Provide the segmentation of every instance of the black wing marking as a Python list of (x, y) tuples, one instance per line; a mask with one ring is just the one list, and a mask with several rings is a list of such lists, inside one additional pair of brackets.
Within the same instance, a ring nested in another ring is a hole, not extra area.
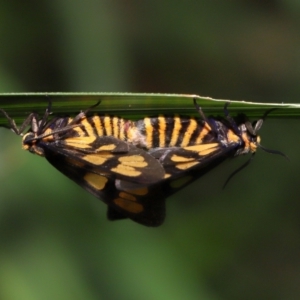
[(143, 186), (139, 184), (129, 183), (123, 185), (127, 188), (130, 184), (130, 189), (123, 190), (117, 188), (121, 186), (117, 184), (121, 180), (116, 180), (111, 176), (100, 175), (87, 170), (78, 164), (78, 161), (73, 161), (64, 155), (54, 152), (48, 150), (46, 158), (56, 169), (75, 182), (91, 194), (105, 202), (108, 206), (108, 210), (107, 215), (110, 220), (115, 220), (129, 218), (136, 222), (144, 225), (153, 227), (161, 225), (165, 218), (165, 197), (156, 190), (154, 190), (149, 186)]
[(39, 144), (45, 151), (46, 157), (51, 156), (57, 153), (69, 160), (72, 165), (79, 165), (86, 171), (90, 171), (96, 174), (113, 177), (111, 178), (137, 182), (144, 184), (152, 184), (164, 178), (165, 172), (159, 161), (142, 149), (136, 147), (126, 142), (110, 136), (111, 137), (77, 137), (45, 143), (41, 141)]
[(210, 162), (215, 158), (221, 155), (227, 154), (238, 146), (234, 144), (228, 147), (223, 146), (219, 143), (208, 143), (206, 144), (202, 144), (184, 147), (158, 148), (154, 149), (148, 152), (153, 156), (161, 163), (164, 168), (166, 174), (165, 178), (170, 176), (177, 177), (182, 175), (188, 171), (194, 169), (199, 170), (205, 165)]

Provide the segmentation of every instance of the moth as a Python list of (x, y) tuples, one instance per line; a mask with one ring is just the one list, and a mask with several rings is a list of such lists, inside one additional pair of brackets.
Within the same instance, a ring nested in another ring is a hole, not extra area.
[[(98, 103), (74, 117), (50, 117), (51, 111), (51, 100), (42, 119), (35, 113), (29, 114), (19, 129), (15, 122), (4, 110), (0, 109), (9, 122), (9, 126), (14, 133), (22, 136), (22, 149), (46, 158), (55, 168), (92, 194), (106, 203), (108, 207), (107, 212), (108, 219), (115, 220), (129, 218), (136, 222), (148, 226), (158, 226), (162, 224), (165, 218), (165, 199), (192, 182), (202, 176), (228, 158), (252, 152), (252, 159), (258, 147), (268, 152), (285, 156), (280, 152), (266, 149), (260, 145), (260, 138), (257, 133), (261, 127), (268, 112), (261, 119), (251, 124), (243, 114), (235, 119), (231, 118), (225, 105), (225, 118), (207, 118), (194, 99), (194, 105), (200, 116), (199, 118), (177, 115), (148, 117), (135, 121), (107, 115), (89, 115), (89, 111), (99, 105)], [(228, 180), (251, 161), (251, 159), (245, 164), (231, 175)], [(29, 131), (23, 133), (29, 125)]]

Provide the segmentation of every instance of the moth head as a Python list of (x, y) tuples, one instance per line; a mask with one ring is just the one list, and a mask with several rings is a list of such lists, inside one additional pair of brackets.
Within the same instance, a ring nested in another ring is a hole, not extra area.
[(246, 152), (251, 152), (254, 154), (259, 146), (262, 150), (268, 153), (281, 155), (282, 156), (288, 159), (286, 155), (280, 151), (268, 149), (264, 147), (260, 144), (261, 140), (260, 135), (259, 137), (258, 132), (261, 128), (265, 119), (269, 113), (275, 110), (277, 108), (273, 108), (267, 111), (266, 111), (262, 118), (252, 123), (248, 120), (243, 124), (240, 126), (243, 127), (244, 125), (244, 130), (241, 130), (241, 135), (244, 141), (246, 146), (248, 146), (248, 151)]
[(266, 116), (275, 109), (271, 109), (266, 112), (262, 118), (252, 123), (247, 120), (245, 122), (238, 126), (239, 134), (242, 139), (244, 143), (244, 147), (243, 147), (237, 151), (236, 155), (245, 154), (251, 152), (252, 154), (249, 160), (248, 159), (245, 163), (232, 173), (230, 175), (227, 179), (223, 187), (223, 189), (227, 185), (231, 178), (243, 169), (253, 160), (255, 154), (258, 147), (268, 153), (280, 155), (284, 157), (288, 160), (288, 157), (283, 153), (279, 151), (275, 150), (268, 149), (264, 147), (260, 144), (261, 140), (260, 135), (259, 137), (258, 132), (262, 126)]
[(43, 148), (40, 147), (38, 142), (39, 140), (35, 133), (31, 131), (30, 131), (23, 136), (22, 143), (22, 148), (34, 154), (37, 154), (41, 156), (44, 156), (44, 152)]
[(259, 135), (258, 134), (259, 129), (260, 129), (263, 123), (263, 119), (260, 119), (252, 124), (251, 123), (251, 122), (247, 120), (247, 121), (239, 126), (240, 134), (245, 146), (239, 151), (238, 155), (247, 153), (252, 152), (250, 153), (255, 153), (257, 149), (257, 147), (261, 147), (260, 143), (261, 139)]

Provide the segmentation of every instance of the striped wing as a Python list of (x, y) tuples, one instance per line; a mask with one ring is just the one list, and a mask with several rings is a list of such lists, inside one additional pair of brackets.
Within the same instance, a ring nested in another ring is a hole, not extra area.
[[(157, 118), (147, 118), (136, 122), (134, 127), (112, 127), (108, 124), (105, 132), (98, 132), (101, 126), (94, 126), (97, 120), (103, 120), (94, 117), (85, 121), (83, 128), (75, 128), (76, 134), (71, 133), (66, 136), (44, 145), (45, 155), (48, 161), (60, 171), (95, 196), (103, 200), (108, 206), (108, 219), (113, 220), (128, 218), (147, 226), (158, 226), (164, 221), (165, 213), (165, 199), (200, 177), (229, 157), (233, 156), (239, 146), (238, 143), (221, 143), (218, 134), (210, 128), (208, 124), (194, 119), (184, 119), (177, 117), (172, 119), (161, 116)], [(126, 142), (120, 138), (121, 128), (128, 128), (124, 132), (130, 142)], [(95, 135), (95, 128), (99, 136)], [(110, 135), (118, 133), (116, 137)], [(113, 119), (106, 117), (108, 121)], [(134, 146), (136, 143), (140, 148)], [(109, 135), (99, 135), (104, 133)]]
[[(198, 179), (230, 157), (233, 157), (238, 146), (233, 144), (229, 147), (223, 148), (219, 147), (208, 155), (199, 157), (198, 153), (189, 152), (188, 150), (177, 149), (173, 149), (165, 156), (162, 154), (159, 158), (159, 150), (155, 154), (158, 158), (162, 160), (162, 164), (165, 169), (166, 174), (164, 179), (161, 181), (148, 187), (150, 190), (154, 189), (161, 195), (166, 198), (182, 189), (194, 181)], [(132, 187), (131, 183), (127, 183), (125, 182), (119, 187), (124, 190), (129, 189)], [(185, 158), (192, 159), (187, 162)], [(170, 159), (175, 156), (176, 158)]]
[(180, 147), (162, 148), (152, 149), (149, 153), (154, 157), (161, 163), (164, 168), (165, 172), (168, 176), (173, 176), (178, 177), (183, 173), (191, 169), (201, 169), (202, 165), (207, 163), (217, 156), (220, 155), (230, 149), (223, 148), (220, 143), (209, 143), (207, 144), (203, 144), (191, 146), (184, 147)]

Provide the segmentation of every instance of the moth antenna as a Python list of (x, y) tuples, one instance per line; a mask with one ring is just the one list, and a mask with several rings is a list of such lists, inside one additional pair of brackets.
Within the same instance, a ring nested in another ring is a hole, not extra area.
[[(267, 116), (273, 111), (279, 109), (277, 108), (272, 108), (266, 111), (261, 119), (259, 119), (255, 125), (254, 132), (257, 133), (257, 132), (261, 127)], [(289, 161), (289, 160), (288, 156), (281, 152), (276, 150), (273, 150), (266, 148), (260, 144), (258, 144), (256, 145), (264, 151), (271, 154), (281, 155), (282, 156)], [(247, 128), (248, 130), (248, 127)]]
[(263, 124), (263, 123), (268, 115), (273, 111), (279, 109), (277, 108), (272, 108), (268, 110), (267, 110), (264, 114), (261, 119), (257, 120), (256, 125), (255, 123), (254, 129), (255, 135), (256, 135), (258, 131), (259, 131)]
[(281, 152), (276, 150), (273, 150), (266, 148), (263, 146), (259, 144), (256, 145), (264, 151), (271, 154), (281, 155), (282, 156), (289, 161), (290, 161), (288, 157), (288, 156)]
[(255, 151), (251, 156), (249, 160), (248, 160), (241, 166), (229, 175), (229, 176), (223, 186), (223, 190), (226, 187), (229, 182), (236, 174), (249, 165), (252, 160), (254, 159), (255, 153)]
[(277, 108), (272, 108), (266, 111), (261, 119), (264, 121), (268, 115), (269, 114), (273, 111), (279, 109)]
[[(260, 129), (262, 127), (264, 120), (263, 118), (258, 120), (257, 119), (256, 125), (255, 123), (254, 129), (252, 125), (251, 126), (253, 130), (253, 135), (257, 135), (257, 133)], [(252, 134), (250, 131), (249, 132)]]
[(247, 130), (251, 135), (256, 136), (257, 132), (256, 129), (254, 129), (250, 121), (246, 121), (245, 124), (245, 126)]
[(67, 125), (66, 127), (60, 129), (54, 130), (49, 133), (46, 133), (38, 135), (38, 136), (26, 139), (26, 141), (27, 143), (32, 141), (39, 140), (44, 138), (55, 134), (62, 133), (66, 132), (76, 127), (82, 127), (82, 125), (80, 124), (75, 124), (71, 125)]

